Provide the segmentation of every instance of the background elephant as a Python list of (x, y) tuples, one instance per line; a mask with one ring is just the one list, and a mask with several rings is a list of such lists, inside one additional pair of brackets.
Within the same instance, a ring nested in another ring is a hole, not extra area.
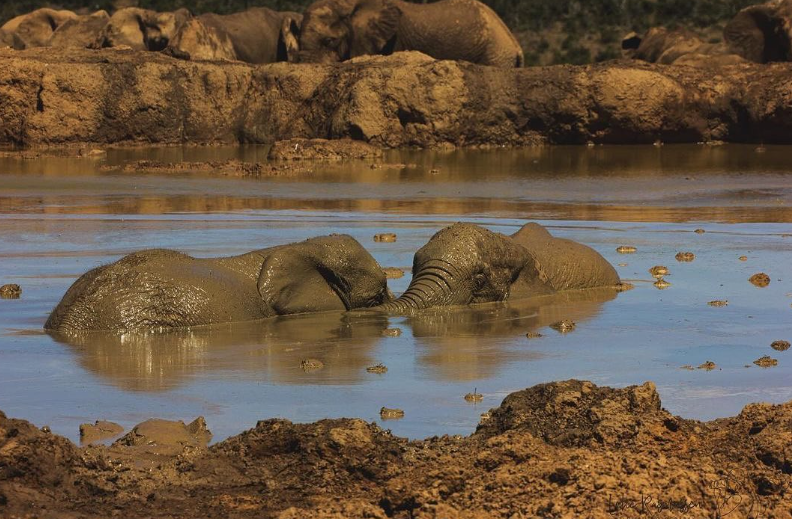
[(505, 67), (520, 67), (523, 63), (523, 54), (520, 45), (501, 19), (489, 7), (475, 0), (444, 0), (428, 4), (417, 4), (396, 0), (319, 0), (309, 6), (305, 12), (299, 38), (300, 62), (334, 62), (368, 54), (389, 54), (394, 51), (407, 50), (419, 51), (438, 59), (464, 60), (485, 65)]
[(45, 46), (57, 28), (69, 20), (78, 18), (76, 14), (67, 10), (56, 10), (48, 8), (41, 8), (24, 15), (16, 17), (8, 21), (0, 28), (6, 35), (7, 44), (18, 50), (29, 48)]
[(750, 6), (740, 11), (724, 28), (724, 38), (731, 52), (735, 53), (752, 62), (763, 63), (779, 61), (790, 61), (792, 57), (792, 48), (790, 32), (792, 28), (792, 1), (787, 0), (780, 2), (769, 2), (765, 4)]
[(161, 51), (167, 47), (171, 39), (175, 37), (182, 25), (193, 17), (187, 9), (180, 9), (176, 11), (159, 13), (154, 11), (130, 7), (116, 11), (111, 17), (91, 47), (96, 48), (116, 47), (124, 44), (135, 50)]
[(438, 232), (414, 256), (413, 277), (408, 288), (397, 300), (389, 302), (379, 307), (385, 311), (404, 312), (436, 306), (459, 305), (516, 299), (552, 293), (556, 291), (618, 285), (621, 281), (614, 268), (599, 254), (587, 246), (565, 239), (553, 238), (540, 224), (528, 223), (511, 236), (495, 233), (473, 224), (457, 223)]
[(101, 10), (89, 15), (84, 15), (73, 19), (69, 19), (55, 30), (46, 45), (57, 48), (88, 48), (97, 38), (109, 21), (110, 17), (106, 11)]
[(297, 31), (303, 16), (293, 12), (279, 12), (262, 7), (228, 15), (207, 14), (201, 15), (185, 23), (171, 42), (169, 48), (174, 54), (185, 53), (192, 59), (205, 60), (218, 60), (222, 59), (237, 60), (257, 64), (262, 64), (280, 61), (293, 61), (288, 58), (297, 52)]
[(726, 65), (745, 62), (740, 56), (730, 53), (725, 44), (715, 44), (705, 42), (690, 30), (684, 29), (669, 30), (663, 27), (653, 27), (642, 38), (634, 33), (628, 34), (622, 41), (622, 48), (627, 51), (629, 57), (653, 63), (700, 66), (710, 64)]
[(154, 249), (133, 253), (111, 264), (96, 268), (83, 275), (70, 287), (45, 324), (45, 329), (72, 334), (90, 330), (128, 331), (190, 327), (224, 322), (247, 321), (278, 315), (348, 309), (373, 306), (389, 300), (385, 276), (379, 265), (357, 241), (347, 235), (331, 235), (226, 258), (197, 259), (172, 250)]

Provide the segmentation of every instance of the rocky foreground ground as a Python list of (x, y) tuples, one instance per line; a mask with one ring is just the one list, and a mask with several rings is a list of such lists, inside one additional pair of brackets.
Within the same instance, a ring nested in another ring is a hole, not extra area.
[(724, 141), (792, 144), (792, 64), (712, 66), (666, 66), (633, 61), (612, 61), (597, 65), (499, 69), (458, 62), (437, 61), (416, 52), (359, 58), (338, 65), (280, 64), (253, 66), (237, 62), (188, 62), (159, 54), (119, 50), (57, 50), (47, 48), (22, 51), (0, 50), (0, 144), (32, 146), (94, 143), (115, 144), (205, 144), (268, 143), (291, 138), (351, 138), (384, 147), (505, 146), (547, 144), (690, 142)]
[(0, 517), (329, 517), (340, 518), (593, 517), (788, 518), (792, 509), (792, 405), (749, 404), (737, 417), (705, 423), (676, 418), (663, 409), (653, 383), (619, 389), (598, 387), (589, 382), (572, 380), (535, 386), (508, 396), (470, 437), (442, 437), (410, 442), (359, 419), (337, 419), (297, 425), (285, 420), (262, 420), (255, 428), (207, 448), (202, 419), (187, 426), (190, 436), (154, 437), (148, 421), (111, 446), (78, 447), (63, 438), (0, 413)]

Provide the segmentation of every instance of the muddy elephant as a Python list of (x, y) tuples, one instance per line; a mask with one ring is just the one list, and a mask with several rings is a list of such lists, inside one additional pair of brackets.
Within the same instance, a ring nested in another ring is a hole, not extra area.
[(145, 9), (129, 7), (116, 11), (110, 18), (105, 26), (91, 46), (93, 48), (99, 48), (116, 47), (124, 45), (136, 50), (163, 51), (181, 28), (192, 16), (188, 10), (182, 9), (172, 12), (157, 12)]
[(746, 61), (739, 56), (730, 52), (725, 44), (719, 43), (708, 43), (704, 41), (691, 31), (686, 29), (678, 29), (670, 30), (663, 27), (653, 27), (642, 38), (634, 33), (628, 34), (622, 41), (622, 47), (626, 52), (627, 57), (653, 63), (696, 66), (737, 64)]
[(747, 7), (741, 10), (724, 28), (724, 38), (731, 52), (735, 53), (752, 62), (763, 63), (792, 60), (792, 0), (785, 0), (781, 2), (771, 2)]
[(408, 288), (397, 300), (387, 302), (376, 309), (390, 312), (403, 313), (437, 306), (461, 305), (517, 299), (553, 293), (564, 290), (611, 286), (618, 287), (620, 279), (614, 268), (599, 253), (584, 245), (568, 240), (553, 237), (544, 227), (530, 222), (510, 237), (468, 223), (457, 223), (438, 232), (414, 255), (412, 279)]
[(228, 15), (206, 14), (198, 16), (186, 22), (171, 42), (167, 51), (177, 56), (198, 60), (237, 60), (255, 64), (272, 63), (278, 61), (291, 61), (297, 50), (297, 32), (303, 15), (293, 12), (279, 12), (263, 7)]
[(83, 331), (100, 330), (118, 332), (180, 328), (226, 322), (248, 321), (279, 315), (361, 308), (380, 304), (390, 299), (384, 272), (370, 254), (354, 239), (345, 235), (331, 235), (225, 258), (197, 259), (173, 250), (155, 249), (132, 253), (113, 263), (93, 269), (82, 276), (70, 287), (45, 324), (45, 329), (73, 335)]
[(109, 21), (110, 17), (106, 11), (100, 10), (92, 14), (79, 16), (73, 19), (69, 19), (55, 30), (46, 45), (56, 48), (88, 48), (97, 38)]
[(48, 8), (42, 8), (14, 18), (4, 24), (0, 29), (5, 35), (6, 43), (16, 49), (21, 50), (29, 48), (45, 46), (57, 28), (70, 20), (79, 18), (74, 12), (66, 10), (56, 10)]
[(497, 14), (484, 4), (475, 0), (444, 0), (427, 4), (418, 4), (397, 0), (317, 0), (306, 9), (299, 37), (299, 60), (303, 62), (334, 62), (369, 54), (387, 54), (405, 49), (419, 51), (437, 59), (462, 60), (485, 65), (504, 67), (520, 67), (523, 63), (523, 53), (517, 40)]

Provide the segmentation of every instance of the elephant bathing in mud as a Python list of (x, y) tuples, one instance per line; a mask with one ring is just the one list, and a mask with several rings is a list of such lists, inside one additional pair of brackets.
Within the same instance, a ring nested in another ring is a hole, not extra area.
[(105, 48), (125, 45), (135, 50), (163, 51), (181, 28), (192, 16), (188, 10), (182, 9), (172, 12), (156, 12), (150, 10), (130, 7), (118, 10), (110, 18), (96, 39), (91, 45), (92, 48)]
[(485, 65), (504, 67), (521, 67), (524, 60), (520, 45), (502, 20), (487, 6), (476, 0), (444, 0), (427, 4), (416, 4), (400, 0), (317, 0), (306, 9), (299, 37), (299, 60), (303, 62), (335, 62), (370, 54), (389, 54), (396, 51), (411, 50), (419, 51), (437, 59), (462, 60)]
[(508, 300), (553, 293), (557, 291), (609, 286), (618, 287), (620, 279), (612, 265), (593, 249), (570, 240), (555, 238), (543, 227), (534, 223), (527, 224), (511, 236), (495, 233), (473, 224), (458, 223), (440, 231), (414, 255), (412, 280), (407, 290), (397, 299), (381, 305), (378, 310), (401, 313), (437, 306), (460, 305)]
[(294, 12), (279, 12), (262, 7), (228, 15), (206, 14), (198, 16), (186, 22), (172, 40), (166, 52), (178, 57), (188, 57), (194, 60), (237, 60), (255, 64), (264, 64), (279, 61), (292, 61), (297, 50), (297, 37), (302, 15)]
[(277, 315), (361, 308), (378, 305), (390, 299), (384, 272), (370, 254), (354, 239), (345, 235), (331, 235), (225, 258), (198, 259), (172, 250), (154, 249), (132, 253), (113, 263), (93, 269), (82, 276), (70, 287), (45, 324), (45, 329), (72, 335), (88, 330), (103, 330), (116, 332), (189, 327), (216, 323), (254, 320)]
[(63, 24), (78, 17), (75, 13), (67, 10), (56, 10), (48, 8), (41, 8), (26, 14), (15, 17), (4, 24), (0, 29), (0, 39), (7, 45), (19, 50), (47, 45), (54, 32)]
[(782, 0), (747, 7), (741, 10), (724, 28), (724, 38), (731, 51), (752, 62), (763, 63), (792, 60), (792, 0)]

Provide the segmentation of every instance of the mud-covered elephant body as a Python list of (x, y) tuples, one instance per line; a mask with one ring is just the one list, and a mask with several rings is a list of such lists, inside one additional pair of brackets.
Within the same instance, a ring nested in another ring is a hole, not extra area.
[(742, 9), (724, 28), (724, 38), (730, 50), (748, 60), (757, 63), (763, 63), (792, 60), (792, 0), (783, 0), (754, 5)]
[(525, 298), (567, 290), (619, 285), (620, 279), (614, 268), (596, 251), (577, 242), (552, 237), (541, 225), (528, 223), (511, 236), (495, 233), (474, 224), (458, 223), (440, 231), (414, 255), (413, 277), (407, 290), (397, 299), (381, 306), (382, 311), (407, 312), (437, 306), (462, 305)]
[(743, 58), (731, 52), (724, 43), (709, 43), (704, 41), (691, 31), (686, 29), (676, 29), (670, 30), (663, 27), (653, 27), (642, 37), (630, 33), (622, 42), (622, 48), (628, 51), (628, 57), (652, 63), (701, 66), (706, 65), (726, 65), (744, 62)]
[(523, 53), (517, 40), (501, 19), (487, 6), (475, 0), (447, 0), (426, 4), (418, 4), (397, 0), (319, 0), (307, 7), (300, 30), (300, 62), (333, 62), (370, 54), (389, 54), (394, 51), (407, 50), (419, 51), (438, 59), (463, 60), (485, 65), (504, 67), (520, 67), (523, 63)]
[(96, 39), (91, 45), (92, 48), (101, 48), (127, 46), (135, 50), (161, 51), (165, 49), (184, 24), (192, 18), (191, 12), (183, 8), (173, 12), (157, 12), (145, 9), (130, 7), (116, 11), (110, 18)]
[(187, 21), (180, 29), (169, 45), (169, 50), (188, 55), (193, 60), (237, 60), (255, 64), (264, 64), (279, 61), (292, 61), (288, 58), (297, 51), (297, 31), (303, 16), (294, 12), (280, 12), (262, 7), (228, 15), (204, 14)]
[(356, 240), (346, 235), (331, 235), (293, 244), (278, 246), (228, 258), (197, 259), (176, 251), (159, 249), (147, 250), (130, 254), (114, 263), (96, 268), (83, 275), (72, 285), (45, 323), (45, 329), (70, 334), (93, 330), (122, 331), (180, 328), (226, 322), (247, 321), (279, 315), (359, 308), (381, 304), (389, 299), (384, 273), (377, 263)]
[(55, 31), (67, 21), (79, 18), (74, 12), (66, 10), (58, 10), (47, 8), (42, 8), (11, 19), (0, 28), (6, 44), (18, 50), (37, 47), (46, 46)]
[(107, 24), (110, 18), (109, 14), (103, 9), (92, 14), (79, 16), (76, 18), (68, 20), (56, 29), (46, 45), (56, 48), (86, 48), (95, 42), (99, 35)]

